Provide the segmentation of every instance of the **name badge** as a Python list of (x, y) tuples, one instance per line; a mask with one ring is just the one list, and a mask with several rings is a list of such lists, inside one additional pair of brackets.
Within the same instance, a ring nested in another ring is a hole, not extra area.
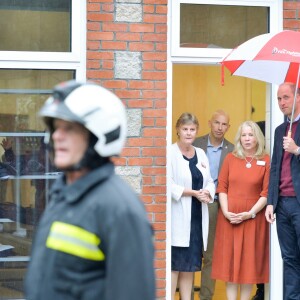
[(265, 163), (267, 162), (263, 161), (258, 160), (257, 163), (257, 165), (261, 166), (265, 166), (267, 164)]

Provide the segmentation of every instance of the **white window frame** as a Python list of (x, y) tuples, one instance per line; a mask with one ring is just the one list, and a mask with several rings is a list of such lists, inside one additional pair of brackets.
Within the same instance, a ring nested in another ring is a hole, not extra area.
[[(75, 71), (75, 79), (84, 81), (86, 78), (86, 33), (87, 20), (86, 15), (86, 0), (72, 0), (71, 5), (71, 52), (53, 52), (31, 51), (0, 51), (0, 69), (50, 70), (68, 70)], [(28, 261), (30, 257), (23, 257), (21, 261)], [(12, 258), (12, 262), (17, 259)]]
[[(178, 62), (182, 63), (187, 62), (196, 63), (194, 62), (203, 63), (215, 63), (219, 62), (222, 58), (228, 54), (231, 49), (209, 48), (198, 48), (180, 47), (180, 4), (199, 4), (216, 5), (239, 6), (255, 6), (270, 7), (270, 20), (278, 17), (279, 13), (280, 5), (277, 4), (283, 1), (279, 0), (268, 0), (264, 1), (260, 0), (214, 0), (210, 1), (206, 0), (173, 0), (170, 5), (171, 5), (171, 49), (171, 57), (173, 62)], [(278, 22), (270, 22), (270, 32), (276, 32), (279, 30), (281, 30)]]
[(50, 52), (28, 51), (0, 51), (0, 55), (1, 59), (0, 64), (0, 69), (8, 68), (9, 69), (55, 69), (76, 70), (76, 79), (85, 80), (86, 76), (86, 0), (72, 0), (71, 9), (71, 52)]
[[(270, 16), (269, 25), (270, 33), (275, 33), (283, 29), (283, 0), (173, 0), (169, 1), (168, 12), (168, 47), (167, 70), (167, 161), (167, 222), (166, 226), (167, 234), (167, 260), (166, 264), (167, 268), (167, 274), (166, 299), (171, 299), (171, 190), (170, 167), (170, 148), (172, 140), (172, 65), (178, 63), (186, 63), (197, 64), (214, 65), (218, 63), (228, 54), (231, 49), (205, 48), (190, 48), (180, 47), (180, 4), (195, 4), (252, 6), (260, 6), (269, 7), (270, 11)], [(282, 300), (283, 296), (283, 269), (281, 255), (277, 235), (276, 226), (274, 223), (271, 227), (270, 249), (271, 253), (270, 258), (270, 283), (269, 294), (267, 289), (264, 299)], [(283, 117), (277, 105), (276, 96), (277, 87), (271, 84), (267, 91), (266, 102), (267, 100), (267, 117), (270, 121), (270, 149), (273, 149), (274, 133), (275, 128), (283, 121)]]

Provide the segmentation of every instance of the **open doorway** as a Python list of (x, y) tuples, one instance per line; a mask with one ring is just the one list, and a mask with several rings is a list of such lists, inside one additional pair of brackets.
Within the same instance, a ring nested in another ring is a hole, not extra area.
[[(198, 136), (206, 135), (209, 132), (208, 121), (214, 111), (220, 109), (226, 111), (230, 116), (231, 129), (226, 133), (226, 139), (233, 143), (239, 125), (246, 120), (252, 120), (256, 122), (266, 122), (266, 104), (267, 86), (265, 82), (232, 76), (225, 70), (225, 84), (221, 85), (221, 67), (217, 65), (175, 64), (174, 63), (172, 73), (172, 143), (177, 141), (175, 126), (177, 118), (184, 112), (189, 112), (195, 114), (199, 121), (200, 126)], [(221, 281), (217, 281), (213, 300), (225, 299), (226, 295), (225, 288), (225, 283)], [(194, 279), (194, 299), (199, 299), (199, 291), (201, 280), (201, 272), (196, 272)], [(253, 285), (252, 293), (255, 294), (257, 286)], [(179, 299), (179, 293), (177, 293), (176, 300)]]
[(239, 77), (232, 77), (225, 69), (225, 82), (223, 86), (221, 83), (221, 67), (215, 65), (211, 66), (205, 65), (181, 64), (173, 64), (172, 119), (172, 142), (176, 142), (176, 133), (174, 130), (174, 124), (182, 112), (191, 112), (197, 116), (200, 124), (200, 129), (198, 133), (200, 135), (208, 133), (208, 119), (215, 110), (221, 109), (227, 112), (230, 116), (230, 121), (231, 127), (225, 136), (229, 141), (233, 142), (238, 126), (245, 120), (252, 120), (256, 122), (265, 121), (266, 115), (266, 83), (260, 81)]

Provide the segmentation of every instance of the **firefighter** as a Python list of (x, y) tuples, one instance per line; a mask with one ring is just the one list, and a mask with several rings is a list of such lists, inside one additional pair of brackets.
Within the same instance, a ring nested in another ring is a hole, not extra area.
[(152, 231), (142, 202), (126, 183), (115, 172), (111, 158), (120, 154), (126, 138), (126, 113), (123, 105), (117, 96), (100, 86), (90, 82), (78, 82), (73, 80), (62, 83), (55, 87), (52, 95), (41, 109), (40, 114), (49, 131), (49, 144), (53, 153), (55, 166), (62, 171), (62, 176), (52, 185), (50, 201), (41, 219), (33, 242), (31, 258), (25, 280), (25, 295), (27, 300), (122, 300), (155, 300), (155, 284), (153, 264), (154, 249), (152, 239)]

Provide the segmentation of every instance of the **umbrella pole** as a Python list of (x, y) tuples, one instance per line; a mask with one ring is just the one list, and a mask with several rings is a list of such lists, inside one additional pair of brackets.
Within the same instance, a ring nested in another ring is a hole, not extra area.
[(294, 117), (294, 113), (296, 100), (298, 87), (300, 74), (300, 64), (298, 68), (298, 73), (297, 80), (295, 88), (294, 99), (293, 103), (292, 112), (291, 116), (289, 129), (288, 133), (288, 137), (291, 137), (292, 131), (292, 125)]

